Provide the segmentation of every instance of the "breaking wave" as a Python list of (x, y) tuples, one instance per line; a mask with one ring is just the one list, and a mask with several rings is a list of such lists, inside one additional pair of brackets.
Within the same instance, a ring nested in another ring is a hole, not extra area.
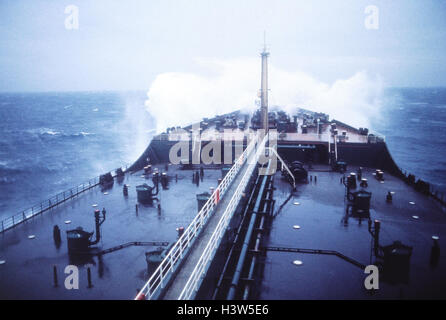
[(27, 134), (31, 135), (32, 137), (45, 138), (75, 138), (84, 137), (92, 135), (94, 135), (94, 133), (86, 132), (83, 131), (71, 133), (67, 133), (63, 131), (49, 128), (42, 127), (44, 128), (41, 128), (25, 130), (24, 133)]
[[(207, 71), (205, 75), (189, 73), (173, 72), (159, 74), (152, 83), (147, 93), (146, 108), (156, 121), (157, 132), (161, 132), (168, 127), (189, 124), (204, 117), (210, 117), (239, 109), (246, 110), (253, 110), (257, 108), (256, 104), (260, 83), (260, 61), (256, 59), (223, 60), (211, 59), (201, 59), (197, 61)], [(370, 118), (379, 116), (382, 100), (383, 85), (380, 77), (361, 70), (347, 79), (339, 79), (331, 83), (322, 82), (310, 75), (300, 71), (285, 71), (270, 64), (269, 75), (270, 93), (269, 106), (277, 105), (290, 112), (299, 107), (306, 108), (315, 111), (328, 113), (331, 117), (358, 127), (368, 127)]]

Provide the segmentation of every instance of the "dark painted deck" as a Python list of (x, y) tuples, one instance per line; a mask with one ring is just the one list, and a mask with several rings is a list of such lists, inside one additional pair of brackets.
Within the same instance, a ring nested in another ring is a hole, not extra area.
[[(171, 178), (168, 190), (161, 190), (158, 196), (161, 202), (161, 215), (155, 207), (139, 206), (138, 216), (135, 211), (136, 197), (135, 185), (148, 181), (141, 176), (141, 172), (126, 176), (125, 180), (121, 183), (116, 182), (106, 195), (98, 186), (69, 202), (65, 203), (19, 226), (0, 235), (0, 260), (5, 260), (6, 264), (0, 265), (0, 299), (133, 299), (137, 288), (141, 288), (149, 277), (144, 252), (154, 247), (130, 247), (104, 255), (101, 260), (96, 257), (84, 263), (91, 263), (93, 288), (87, 289), (87, 273), (85, 265), (79, 267), (80, 277), (80, 286), (78, 290), (66, 290), (63, 285), (65, 277), (64, 268), (71, 263), (68, 257), (65, 230), (81, 226), (87, 231), (94, 231), (93, 204), (98, 204), (98, 209), (106, 208), (107, 212), (106, 220), (102, 226), (102, 239), (98, 247), (105, 249), (132, 241), (176, 241), (177, 235), (176, 228), (180, 226), (186, 227), (197, 213), (196, 194), (208, 191), (210, 187), (216, 187), (218, 178), (221, 178), (221, 170), (205, 170), (204, 180), (198, 187), (192, 183), (192, 172), (179, 170), (176, 166), (169, 166), (168, 174)], [(57, 224), (62, 230), (62, 245), (58, 250), (53, 242), (52, 229)], [(53, 288), (53, 265), (58, 267), (59, 288)], [(130, 184), (128, 199), (124, 197), (122, 191), (122, 183)], [(65, 224), (64, 220), (72, 220), (71, 224)], [(34, 239), (28, 239), (28, 235), (35, 235)], [(178, 183), (175, 182), (175, 174), (178, 174)]]
[(201, 231), (198, 237), (195, 241), (188, 254), (184, 259), (180, 268), (173, 280), (171, 284), (166, 290), (164, 297), (164, 299), (171, 300), (178, 299), (189, 278), (192, 273), (209, 241), (234, 194), (249, 167), (249, 164), (255, 156), (255, 152), (252, 152), (250, 156), (227, 189), (222, 199), (218, 204), (213, 213)]
[[(397, 298), (446, 298), (446, 292), (446, 219), (445, 208), (440, 206), (438, 202), (419, 193), (399, 179), (386, 174), (384, 184), (377, 181), (372, 174), (372, 170), (363, 170), (363, 177), (368, 178), (369, 186), (368, 191), (372, 192), (371, 209), (371, 220), (378, 219), (382, 222), (380, 244), (387, 245), (396, 240), (413, 247), (410, 270), (410, 279), (408, 284), (391, 285), (381, 280), (380, 287), (372, 296), (363, 286), (365, 275), (363, 270), (335, 256), (279, 252), (268, 252), (261, 294), (261, 299), (362, 299)], [(335, 250), (366, 265), (372, 264), (371, 257), (372, 239), (368, 231), (367, 221), (350, 218), (347, 225), (344, 224), (344, 187), (339, 181), (341, 174), (328, 171), (326, 166), (315, 167), (324, 171), (313, 171), (308, 174), (317, 176), (317, 183), (312, 182), (298, 186), (297, 191), (273, 222), (269, 246)], [(275, 187), (276, 208), (278, 208), (289, 195), (287, 184), (277, 176)], [(439, 235), (440, 258), (437, 267), (430, 266), (431, 248), (433, 244), (432, 235)], [(385, 197), (388, 191), (395, 191), (392, 204), (386, 202)], [(303, 265), (297, 267), (291, 263), (297, 259), (303, 261)], [(299, 225), (301, 229), (293, 229), (293, 225)], [(350, 167), (348, 172), (357, 170)], [(297, 201), (301, 205), (293, 205)], [(410, 201), (416, 202), (413, 206)]]
[[(124, 183), (131, 184), (129, 198), (123, 198), (122, 185), (116, 182), (107, 196), (98, 187), (0, 236), (0, 260), (6, 260), (6, 264), (0, 265), (0, 299), (131, 299), (148, 278), (144, 252), (150, 248), (140, 247), (131, 247), (92, 259), (92, 276), (93, 288), (87, 289), (86, 266), (80, 266), (80, 290), (66, 290), (63, 285), (64, 278), (63, 269), (70, 263), (66, 247), (65, 230), (74, 228), (80, 225), (90, 232), (94, 229), (93, 204), (98, 204), (98, 208), (106, 207), (107, 219), (102, 228), (103, 239), (98, 246), (105, 249), (131, 241), (175, 241), (177, 237), (176, 226), (187, 226), (197, 212), (196, 194), (216, 186), (221, 170), (205, 170), (205, 180), (198, 187), (192, 183), (191, 171), (182, 171), (171, 166), (168, 173), (172, 178), (169, 191), (160, 191), (162, 211), (159, 216), (156, 207), (139, 207), (139, 214), (135, 213), (136, 194), (134, 186), (145, 181), (140, 172), (126, 177)], [(382, 282), (379, 290), (372, 295), (365, 290), (363, 284), (365, 275), (361, 269), (334, 256), (276, 252), (268, 252), (263, 284), (260, 299), (314, 299), (331, 298), (335, 299), (414, 298), (444, 298), (446, 290), (445, 260), (446, 244), (446, 210), (432, 199), (418, 193), (397, 178), (385, 174), (385, 182), (381, 184), (371, 176), (372, 170), (365, 170), (363, 175), (369, 179), (369, 189), (372, 193), (371, 218), (382, 220), (381, 245), (386, 245), (398, 240), (413, 247), (409, 284), (393, 285)], [(327, 166), (320, 166), (309, 174), (318, 176), (317, 183), (299, 185), (296, 193), (274, 220), (269, 246), (335, 250), (363, 264), (370, 264), (372, 241), (367, 229), (367, 221), (360, 222), (354, 218), (349, 218), (348, 225), (344, 225), (344, 186), (339, 183), (340, 173), (328, 172)], [(289, 185), (278, 176), (275, 181), (276, 209), (289, 195)], [(438, 235), (441, 251), (438, 265), (434, 268), (429, 264), (433, 235)], [(58, 250), (53, 243), (52, 228), (56, 223), (62, 230), (62, 245)], [(58, 267), (59, 287), (53, 288), (53, 265)], [(395, 191), (392, 205), (385, 202), (385, 196), (388, 190)], [(291, 264), (294, 259), (303, 260), (303, 265), (298, 267)], [(301, 225), (300, 231), (292, 228), (294, 224)], [(70, 225), (64, 224), (64, 220), (72, 220)], [(36, 235), (35, 239), (28, 239), (28, 235)], [(206, 245), (204, 241), (196, 244), (201, 246)], [(175, 184), (175, 174), (180, 180)], [(301, 205), (293, 205), (296, 200)]]

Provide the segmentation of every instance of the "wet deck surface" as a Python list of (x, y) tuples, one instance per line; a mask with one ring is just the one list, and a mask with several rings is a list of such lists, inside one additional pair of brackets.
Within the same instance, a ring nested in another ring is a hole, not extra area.
[[(446, 211), (436, 202), (415, 191), (399, 179), (386, 174), (384, 184), (374, 178), (370, 169), (362, 172), (369, 184), (367, 191), (372, 192), (371, 208), (370, 215), (372, 220), (379, 219), (382, 223), (381, 228), (380, 245), (387, 245), (397, 240), (413, 247), (408, 284), (389, 284), (381, 279), (379, 290), (372, 294), (364, 288), (365, 275), (363, 270), (335, 256), (268, 251), (260, 299), (371, 299), (394, 298), (446, 298), (446, 276), (444, 272), (446, 265)], [(350, 217), (345, 225), (344, 187), (339, 181), (341, 174), (327, 171), (327, 167), (321, 166), (308, 174), (317, 176), (317, 183), (313, 181), (308, 184), (299, 185), (297, 191), (273, 222), (269, 246), (335, 250), (365, 265), (375, 263), (375, 258), (371, 259), (372, 238), (368, 231), (368, 221)], [(286, 182), (282, 181), (278, 173), (275, 182), (276, 209), (282, 204), (289, 194)], [(440, 256), (438, 265), (431, 267), (430, 260), (433, 234), (439, 236)], [(395, 191), (392, 204), (386, 202), (387, 191)], [(300, 267), (292, 264), (293, 260), (300, 260), (304, 263)], [(357, 168), (349, 168), (349, 172), (355, 172)], [(293, 229), (293, 225), (299, 225), (301, 229)]]
[(208, 220), (206, 224), (201, 231), (198, 237), (191, 248), (189, 253), (182, 263), (182, 264), (172, 283), (166, 291), (164, 299), (171, 300), (178, 299), (189, 278), (192, 273), (217, 226), (219, 222), (243, 177), (249, 167), (248, 163), (254, 158), (256, 152), (253, 152), (250, 157), (238, 173), (234, 180), (226, 191), (223, 197)]
[[(89, 232), (94, 230), (93, 204), (97, 204), (99, 209), (105, 206), (107, 213), (107, 219), (102, 226), (102, 239), (98, 246), (105, 249), (131, 241), (175, 241), (177, 237), (176, 227), (187, 226), (197, 212), (196, 195), (216, 186), (221, 170), (205, 170), (204, 181), (198, 187), (192, 183), (192, 173), (170, 166), (168, 173), (171, 178), (170, 190), (159, 190), (162, 210), (158, 215), (156, 207), (139, 206), (138, 216), (135, 212), (136, 197), (135, 186), (147, 181), (140, 172), (127, 176), (122, 183), (116, 182), (107, 195), (98, 187), (28, 222), (0, 235), (0, 260), (6, 261), (0, 268), (0, 299), (132, 299), (148, 278), (148, 273), (144, 253), (151, 247), (131, 247), (105, 255), (100, 259), (95, 257), (79, 266), (80, 276), (79, 290), (67, 290), (64, 286), (64, 268), (71, 263), (67, 252), (65, 231), (80, 226)], [(296, 253), (268, 252), (261, 295), (261, 299), (330, 299), (421, 298), (446, 298), (446, 276), (443, 271), (446, 267), (446, 212), (437, 202), (418, 193), (398, 179), (386, 174), (383, 185), (373, 178), (371, 169), (364, 169), (363, 176), (367, 178), (369, 183), (368, 191), (372, 192), (371, 218), (382, 220), (380, 245), (387, 245), (396, 240), (413, 247), (409, 284), (392, 285), (381, 281), (379, 290), (372, 295), (362, 286), (365, 275), (362, 270), (336, 257)], [(367, 221), (350, 217), (345, 225), (344, 186), (339, 183), (340, 173), (328, 172), (327, 167), (322, 166), (309, 173), (318, 177), (317, 181), (298, 186), (298, 190), (273, 222), (269, 246), (276, 246), (335, 250), (366, 265), (374, 262), (371, 258), (372, 239), (367, 229)], [(278, 173), (275, 182), (276, 209), (289, 195), (289, 184), (281, 180)], [(434, 267), (430, 265), (432, 235), (439, 235), (440, 254), (439, 263)], [(62, 231), (62, 245), (58, 250), (54, 244), (52, 230), (57, 223)], [(91, 263), (93, 288), (87, 288), (87, 276), (85, 263)], [(53, 288), (53, 265), (58, 267), (59, 287)], [(395, 192), (392, 204), (385, 203), (385, 195), (389, 190)], [(123, 198), (122, 189), (123, 182), (130, 185), (128, 198)], [(298, 259), (303, 261), (303, 266), (293, 266), (292, 261)], [(292, 229), (295, 224), (302, 227), (298, 230)], [(65, 224), (64, 220), (72, 220), (71, 224)], [(28, 235), (35, 235), (35, 239), (28, 239)], [(175, 184), (175, 173), (179, 180)]]
[[(130, 247), (104, 255), (101, 259), (95, 256), (89, 261), (70, 261), (68, 254), (65, 231), (81, 226), (87, 231), (94, 231), (94, 212), (93, 204), (97, 204), (98, 209), (106, 208), (107, 213), (106, 220), (101, 228), (102, 238), (97, 247), (105, 249), (131, 241), (176, 241), (177, 235), (176, 228), (180, 226), (186, 227), (197, 213), (197, 205), (196, 194), (208, 191), (210, 187), (216, 187), (218, 178), (221, 178), (221, 170), (205, 170), (204, 180), (198, 187), (192, 183), (192, 171), (182, 170), (170, 165), (168, 173), (170, 177), (169, 190), (160, 190), (158, 197), (161, 202), (161, 215), (155, 206), (147, 206), (139, 205), (138, 216), (135, 211), (136, 197), (135, 186), (145, 182), (152, 186), (152, 181), (141, 176), (141, 172), (126, 176), (122, 183), (115, 182), (111, 189), (103, 191), (97, 187), (19, 226), (0, 235), (0, 260), (6, 260), (5, 264), (0, 265), (0, 299), (133, 299), (137, 288), (141, 288), (149, 277), (145, 257), (145, 252), (155, 247)], [(67, 290), (64, 286), (65, 275), (63, 270), (68, 264), (79, 264), (79, 289)], [(52, 232), (56, 223), (61, 228), (62, 244), (58, 250), (54, 244)], [(92, 264), (91, 268), (93, 288), (87, 288), (87, 274), (86, 267), (88, 263)], [(59, 287), (53, 288), (53, 265), (57, 265)], [(122, 192), (123, 182), (130, 185), (128, 198), (124, 197)], [(35, 239), (28, 239), (28, 235), (35, 235)], [(65, 220), (71, 220), (71, 224), (64, 224)], [(175, 174), (178, 174), (178, 183), (175, 182)], [(164, 166), (159, 166), (160, 171), (164, 170)]]

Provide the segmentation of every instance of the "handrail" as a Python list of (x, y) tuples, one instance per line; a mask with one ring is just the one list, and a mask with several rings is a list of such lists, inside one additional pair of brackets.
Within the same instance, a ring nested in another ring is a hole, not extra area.
[(281, 162), (282, 168), (283, 170), (284, 166), (290, 176), (293, 180), (293, 188), (297, 187), (296, 186), (296, 182), (294, 176), (291, 172), (290, 170), (284, 161), (279, 155), (275, 149), (270, 147), (267, 147), (264, 149), (268, 150), (272, 150), (273, 152)]
[(194, 241), (214, 209), (238, 173), (240, 169), (244, 164), (255, 147), (258, 140), (256, 136), (250, 143), (228, 172), (224, 178), (198, 213), (171, 249), (143, 287), (136, 296), (134, 300), (138, 300), (142, 296), (149, 300), (158, 295), (160, 289), (164, 288), (165, 282), (165, 278), (169, 276), (169, 272), (173, 273), (179, 261)]
[(258, 160), (261, 154), (264, 150), (268, 135), (266, 135), (258, 147), (253, 160), (248, 163), (249, 167), (246, 171), (221, 218), (220, 219), (218, 224), (193, 271), (181, 293), (178, 298), (178, 300), (184, 300), (191, 299), (196, 291), (197, 291), (208, 266), (212, 259), (218, 247), (220, 240), (224, 234), (236, 208), (253, 171), (257, 165)]
[[(0, 221), (0, 234), (42, 213), (53, 208), (66, 201), (73, 198), (82, 193), (98, 185), (100, 176), (97, 176), (84, 183), (77, 185), (77, 186), (59, 193), (54, 196), (35, 205), (30, 208), (25, 209), (18, 213)], [(117, 168), (112, 171), (113, 172), (120, 168)], [(124, 167), (127, 168), (127, 165)]]

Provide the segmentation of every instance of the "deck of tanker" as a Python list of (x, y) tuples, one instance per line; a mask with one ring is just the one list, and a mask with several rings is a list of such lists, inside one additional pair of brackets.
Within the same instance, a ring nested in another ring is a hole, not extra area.
[(171, 284), (166, 290), (164, 295), (164, 299), (172, 300), (173, 299), (178, 299), (190, 276), (194, 270), (203, 252), (217, 227), (219, 222), (236, 191), (245, 174), (249, 168), (250, 159), (254, 159), (255, 153), (252, 153), (229, 186), (221, 200), (197, 237), (188, 254), (183, 260), (179, 270), (176, 274), (174, 279)]
[[(71, 263), (67, 251), (65, 231), (81, 226), (87, 231), (94, 231), (94, 203), (100, 211), (104, 206), (107, 212), (106, 219), (101, 228), (102, 238), (97, 246), (104, 249), (132, 241), (167, 241), (172, 242), (177, 240), (176, 228), (182, 226), (186, 227), (198, 212), (196, 194), (208, 191), (210, 187), (216, 187), (221, 174), (220, 170), (206, 169), (203, 182), (197, 186), (192, 183), (192, 170), (181, 170), (176, 166), (169, 166), (168, 174), (170, 178), (169, 190), (160, 190), (158, 195), (161, 205), (160, 215), (156, 207), (139, 205), (138, 215), (135, 210), (136, 198), (135, 186), (145, 182), (151, 185), (152, 181), (143, 177), (141, 171), (126, 175), (125, 180), (119, 183), (116, 181), (111, 189), (102, 191), (100, 187), (96, 187), (67, 202), (0, 235), (0, 260), (5, 260), (5, 264), (0, 265), (0, 299), (131, 299), (135, 296), (137, 288), (141, 288), (148, 279), (148, 274), (145, 253), (154, 247), (130, 247), (104, 255), (101, 259), (95, 257), (89, 261), (83, 261), (79, 269), (79, 290), (66, 290), (64, 286), (64, 268)], [(57, 225), (61, 228), (62, 244), (58, 250), (53, 240), (53, 225)], [(91, 264), (93, 288), (87, 288), (87, 277), (86, 264)], [(57, 266), (59, 287), (53, 288), (53, 265)], [(125, 198), (122, 191), (124, 183), (129, 185), (129, 196)], [(35, 235), (35, 239), (29, 239), (28, 235)], [(174, 182), (177, 173), (179, 182)], [(160, 172), (165, 166), (159, 166)], [(71, 223), (65, 224), (68, 219)]]
[[(381, 183), (372, 175), (373, 169), (363, 169), (363, 177), (367, 178), (369, 184), (367, 191), (372, 192), (370, 217), (381, 221), (380, 245), (389, 245), (394, 241), (399, 240), (413, 248), (410, 266), (409, 284), (390, 284), (381, 280), (379, 289), (372, 294), (364, 288), (365, 275), (363, 270), (335, 256), (271, 251), (267, 252), (263, 283), (260, 298), (265, 299), (372, 299), (395, 298), (446, 298), (446, 276), (444, 272), (446, 265), (446, 210), (438, 202), (419, 193), (399, 179), (385, 173), (385, 183)], [(372, 239), (369, 233), (367, 220), (361, 220), (351, 217), (345, 222), (344, 186), (340, 182), (341, 174), (329, 171), (327, 166), (316, 166), (308, 175), (317, 176), (317, 183), (313, 178), (310, 183), (299, 185), (297, 191), (274, 220), (268, 246), (334, 250), (354, 259), (366, 266), (375, 262), (371, 259)], [(280, 179), (280, 173), (276, 173), (275, 188), (276, 209), (289, 197), (289, 188), (287, 183)], [(431, 265), (430, 260), (433, 234), (439, 236), (440, 255), (438, 265)], [(387, 191), (395, 191), (392, 204), (386, 202)], [(299, 266), (292, 265), (294, 260), (300, 260), (304, 263)], [(348, 171), (356, 172), (356, 168), (350, 167)], [(299, 225), (301, 229), (294, 229), (293, 225)]]
[[(155, 207), (139, 207), (138, 216), (135, 211), (136, 195), (135, 186), (146, 181), (139, 172), (125, 177), (124, 182), (115, 184), (106, 194), (97, 187), (62, 205), (0, 235), (0, 260), (6, 261), (0, 268), (0, 299), (131, 299), (148, 278), (148, 273), (144, 252), (150, 248), (140, 247), (131, 247), (105, 255), (100, 260), (96, 257), (84, 263), (91, 263), (93, 288), (87, 288), (86, 265), (80, 266), (80, 286), (78, 290), (66, 290), (63, 285), (64, 277), (63, 270), (70, 262), (67, 252), (65, 231), (82, 225), (88, 232), (94, 230), (93, 204), (107, 208), (107, 219), (102, 227), (102, 239), (99, 246), (105, 249), (130, 241), (174, 241), (178, 238), (175, 229), (179, 226), (187, 226), (197, 212), (196, 194), (216, 186), (221, 170), (205, 170), (205, 179), (198, 187), (192, 183), (191, 171), (183, 171), (171, 165), (168, 173), (172, 178), (169, 190), (160, 190), (161, 215)], [(417, 192), (400, 180), (385, 173), (385, 183), (379, 183), (372, 175), (372, 169), (363, 169), (363, 176), (367, 178), (369, 183), (368, 191), (372, 192), (371, 219), (378, 219), (382, 222), (380, 244), (387, 245), (396, 240), (413, 247), (409, 284), (392, 285), (382, 281), (379, 289), (372, 295), (363, 288), (364, 274), (362, 270), (334, 256), (268, 251), (260, 299), (270, 299), (331, 298), (335, 299), (352, 298), (368, 299), (383, 298), (444, 298), (446, 287), (445, 267), (446, 211), (437, 202)], [(345, 224), (344, 186), (340, 182), (341, 174), (329, 171), (327, 166), (316, 166), (309, 174), (317, 177), (317, 181), (299, 185), (296, 192), (273, 222), (269, 246), (335, 250), (366, 265), (374, 262), (371, 258), (372, 241), (367, 229), (367, 221), (351, 217)], [(289, 184), (281, 180), (278, 172), (275, 182), (276, 209), (289, 195)], [(433, 235), (439, 236), (440, 254), (438, 265), (433, 266), (430, 262)], [(53, 243), (52, 230), (57, 223), (62, 231), (62, 245), (58, 250)], [(53, 288), (53, 265), (58, 267), (59, 287)], [(391, 205), (385, 201), (385, 195), (389, 190), (395, 192)], [(128, 198), (124, 198), (122, 192), (122, 183), (130, 185)], [(300, 266), (293, 266), (292, 261), (298, 259), (304, 263)], [(293, 225), (300, 225), (300, 230), (293, 229)], [(35, 239), (28, 239), (28, 235), (35, 235)], [(178, 184), (173, 178), (178, 173)], [(71, 220), (71, 224), (64, 224), (65, 220)]]

